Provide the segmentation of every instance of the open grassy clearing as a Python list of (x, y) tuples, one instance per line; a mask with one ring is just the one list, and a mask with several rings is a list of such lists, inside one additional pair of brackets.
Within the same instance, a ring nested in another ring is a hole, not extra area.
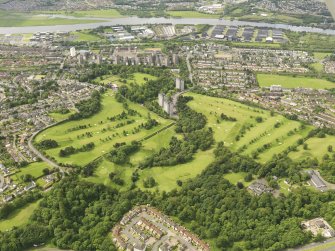
[(92, 34), (87, 31), (74, 31), (76, 32), (72, 32), (71, 34), (76, 37), (74, 41), (84, 41), (91, 42), (104, 41), (107, 39), (103, 38), (102, 38), (94, 34)]
[(238, 172), (240, 173), (229, 173), (225, 175), (224, 174), (224, 178), (228, 180), (231, 184), (235, 185), (239, 182), (244, 183), (242, 184), (246, 187), (250, 185), (253, 181), (249, 182), (246, 182), (244, 179), (247, 174), (248, 173), (242, 172)]
[(316, 53), (313, 53), (314, 58), (318, 60), (322, 60), (331, 55), (333, 54), (331, 53), (318, 52), (314, 52)]
[(0, 11), (0, 26), (3, 27), (26, 26), (38, 26), (61, 25), (65, 25), (85, 23), (92, 23), (99, 22), (99, 20), (72, 19), (62, 18), (56, 18), (41, 15), (37, 15), (28, 13), (17, 13), (5, 11)]
[(36, 202), (31, 203), (24, 207), (24, 208), (16, 210), (10, 214), (8, 218), (5, 220), (0, 220), (0, 230), (3, 231), (10, 230), (11, 228), (21, 226), (27, 224), (31, 215), (32, 215), (34, 210), (38, 207), (40, 201), (36, 201)]
[(257, 78), (258, 82), (261, 87), (268, 87), (272, 85), (280, 85), (285, 88), (294, 88), (301, 87), (305, 88), (322, 89), (335, 88), (335, 83), (328, 81), (328, 80), (312, 78), (304, 77), (300, 77), (286, 76), (267, 74), (257, 74)]
[(167, 14), (173, 17), (186, 18), (218, 18), (221, 16), (218, 14), (211, 14), (203, 13), (195, 11), (167, 11)]
[(142, 85), (143, 84), (147, 82), (147, 80), (155, 80), (158, 78), (149, 74), (142, 73), (136, 72), (138, 73), (134, 73), (131, 77), (127, 79), (123, 79), (119, 76), (115, 75), (105, 75), (101, 77), (96, 78), (94, 81), (101, 84), (108, 84), (110, 83), (120, 85), (134, 83)]
[[(45, 139), (54, 139), (59, 143), (59, 147), (45, 151), (48, 155), (53, 157), (60, 163), (84, 165), (98, 157), (110, 151), (115, 143), (125, 142), (128, 143), (134, 140), (140, 140), (147, 136), (171, 123), (170, 120), (163, 119), (152, 113), (151, 117), (159, 122), (159, 125), (149, 130), (142, 128), (139, 132), (133, 133), (133, 130), (143, 123), (147, 122), (149, 110), (140, 105), (129, 102), (129, 107), (139, 113), (139, 115), (127, 117), (129, 118), (112, 122), (106, 118), (112, 117), (122, 113), (124, 110), (123, 106), (115, 100), (113, 92), (109, 91), (103, 95), (102, 104), (102, 108), (100, 112), (94, 116), (90, 118), (77, 121), (72, 121), (64, 123), (48, 129), (37, 136), (35, 140), (39, 142)], [(72, 146), (78, 148), (93, 141), (96, 147), (90, 152), (82, 152), (63, 158), (59, 156), (59, 150), (69, 146)], [(132, 123), (126, 124), (128, 120), (133, 120)], [(77, 128), (80, 126), (87, 127), (82, 129)], [(120, 123), (125, 123), (121, 127)]]
[(159, 184), (153, 188), (147, 190), (154, 190), (158, 188), (161, 191), (170, 191), (173, 189), (178, 188), (176, 181), (179, 180), (183, 181), (183, 182), (195, 177), (201, 173), (214, 159), (213, 150), (209, 150), (207, 151), (200, 151), (195, 154), (194, 158), (191, 162), (170, 167), (156, 167), (143, 170), (140, 174), (140, 179), (138, 185), (141, 189), (145, 189), (143, 186), (143, 180), (148, 177), (153, 177), (156, 181)]
[[(122, 190), (127, 190), (130, 188), (131, 182), (131, 176), (135, 169), (127, 165), (123, 166), (120, 166), (108, 161), (104, 159), (102, 162), (91, 177), (83, 178), (83, 180), (99, 184), (103, 184), (110, 187), (116, 188)], [(115, 184), (110, 180), (109, 175), (112, 171), (113, 172), (120, 178), (125, 181), (125, 183), (122, 187)]]
[(22, 176), (29, 174), (32, 175), (35, 180), (40, 177), (43, 176), (43, 169), (48, 168), (50, 169), (50, 166), (44, 162), (34, 162), (25, 167), (20, 168), (18, 172), (12, 175), (11, 174), (11, 179), (16, 182), (19, 183), (24, 183), (23, 179), (22, 181)]
[[(277, 154), (286, 149), (290, 146), (295, 144), (298, 139), (306, 136), (313, 127), (307, 126), (303, 129), (300, 128), (301, 124), (300, 122), (289, 120), (280, 115), (271, 116), (269, 111), (251, 107), (232, 101), (224, 99), (210, 97), (192, 93), (187, 95), (193, 96), (194, 100), (189, 103), (190, 107), (195, 110), (204, 114), (208, 120), (208, 126), (213, 128), (215, 141), (224, 141), (225, 145), (229, 147), (234, 151), (249, 155), (265, 144), (270, 144), (270, 147), (259, 154), (259, 162), (265, 162), (271, 159), (274, 154)], [(218, 118), (222, 113), (238, 120), (236, 122), (222, 121)], [(245, 125), (253, 125), (250, 128), (245, 130), (244, 136), (241, 136), (241, 130)], [(256, 117), (262, 117), (263, 121), (260, 123), (256, 122)], [(288, 135), (288, 131), (294, 131), (293, 135)], [(274, 128), (277, 123), (281, 124), (278, 128)], [(240, 140), (235, 139), (239, 134)]]
[(256, 14), (258, 15), (245, 15), (241, 17), (237, 18), (240, 20), (258, 22), (278, 23), (286, 23), (298, 25), (302, 25), (303, 24), (303, 20), (293, 17), (285, 15), (279, 15), (271, 13), (267, 13), (266, 12), (267, 16), (262, 16), (261, 13)]
[(232, 42), (232, 45), (240, 47), (250, 47), (269, 48), (280, 48), (281, 46), (282, 45), (278, 43), (274, 43), (256, 42)]
[(56, 122), (59, 122), (64, 120), (68, 118), (69, 118), (70, 115), (76, 113), (73, 111), (68, 112), (70, 113), (64, 114), (56, 112), (49, 113), (48, 115), (53, 118)]
[(103, 9), (99, 10), (95, 10), (79, 11), (43, 11), (38, 13), (52, 14), (65, 15), (77, 17), (87, 17), (106, 18), (115, 18), (126, 17), (121, 14), (120, 14), (118, 10), (114, 9)]
[(308, 149), (306, 150), (303, 149), (303, 145), (298, 147), (296, 152), (291, 152), (288, 156), (294, 160), (299, 160), (304, 159), (308, 157), (312, 158), (316, 158), (319, 160), (321, 160), (324, 154), (328, 153), (327, 148), (331, 144), (335, 150), (335, 136), (332, 136), (328, 135), (324, 138), (318, 138), (316, 137), (308, 139), (305, 143), (308, 145)]

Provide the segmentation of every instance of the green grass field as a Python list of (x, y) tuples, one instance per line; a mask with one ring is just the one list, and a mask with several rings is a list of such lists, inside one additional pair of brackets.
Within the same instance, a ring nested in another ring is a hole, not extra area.
[(218, 18), (221, 16), (218, 14), (211, 14), (203, 13), (195, 11), (167, 11), (167, 14), (173, 17), (186, 18)]
[(39, 203), (39, 201), (36, 201), (36, 202), (29, 204), (25, 207), (21, 209), (17, 210), (16, 210), (10, 214), (8, 218), (5, 220), (0, 220), (0, 230), (3, 231), (10, 230), (11, 228), (21, 226), (27, 224), (31, 215), (32, 215), (34, 210), (38, 207)]
[(40, 12), (38, 13), (52, 14), (56, 14), (72, 16), (77, 17), (86, 17), (105, 18), (119, 18), (124, 17), (123, 15), (119, 13), (116, 9), (103, 9), (101, 10), (97, 10), (77, 11), (54, 11)]
[[(158, 78), (149, 74), (142, 73), (136, 72), (138, 73), (134, 73), (133, 76), (127, 79), (126, 80), (126, 84), (136, 83), (141, 85), (147, 82), (147, 80), (145, 79), (151, 80), (155, 80)], [(119, 76), (115, 75), (104, 75), (104, 76), (96, 78), (94, 81), (98, 83), (103, 84), (114, 83), (118, 85), (122, 85), (125, 84), (121, 78)]]
[[(91, 177), (83, 178), (83, 180), (99, 184), (103, 184), (110, 187), (116, 188), (122, 190), (127, 190), (130, 188), (131, 182), (131, 176), (135, 169), (129, 166), (120, 166), (108, 161), (104, 159), (102, 162)], [(109, 175), (112, 171), (113, 172), (117, 174), (117, 176), (125, 181), (125, 185), (121, 187), (115, 184), (110, 180)]]
[(249, 182), (246, 182), (244, 179), (247, 174), (248, 173), (240, 172), (238, 173), (229, 173), (225, 175), (224, 176), (225, 179), (229, 180), (229, 182), (233, 184), (234, 185), (235, 185), (239, 182), (244, 183), (242, 184), (246, 187), (250, 185), (253, 181)]
[(327, 153), (331, 155), (331, 153), (328, 153), (327, 148), (331, 144), (335, 150), (335, 136), (333, 136), (327, 135), (326, 138), (318, 138), (316, 137), (308, 139), (305, 143), (308, 145), (308, 149), (306, 150), (303, 149), (303, 146), (299, 146), (296, 152), (292, 152), (288, 155), (294, 160), (300, 160), (308, 157), (313, 158), (317, 158), (318, 160), (322, 160), (323, 155)]
[(105, 39), (93, 34), (91, 34), (87, 31), (75, 31), (77, 32), (72, 32), (71, 34), (76, 37), (74, 41), (85, 41), (90, 42), (105, 41)]
[(53, 118), (56, 122), (59, 122), (64, 120), (68, 118), (69, 118), (70, 115), (74, 113), (74, 111), (70, 111), (69, 113), (65, 114), (63, 114), (56, 112), (49, 113), (48, 115)]
[(4, 27), (27, 26), (38, 26), (61, 25), (65, 25), (85, 23), (92, 23), (99, 22), (99, 20), (72, 19), (62, 18), (52, 18), (47, 16), (31, 14), (29, 13), (17, 13), (5, 11), (0, 11), (0, 27)]
[(21, 176), (29, 174), (32, 175), (34, 179), (35, 179), (43, 175), (43, 169), (48, 168), (50, 169), (50, 166), (43, 162), (34, 162), (25, 167), (20, 168), (18, 172), (12, 175), (11, 178), (15, 181), (20, 182), (18, 183), (23, 183)]
[(199, 175), (214, 159), (213, 153), (212, 149), (204, 152), (201, 151), (195, 154), (194, 158), (191, 162), (175, 166), (169, 167), (157, 167), (146, 169), (140, 173), (140, 180), (138, 185), (143, 190), (143, 180), (148, 177), (153, 177), (159, 185), (155, 187), (148, 190), (154, 190), (158, 188), (161, 191), (170, 191), (173, 189), (178, 188), (176, 181), (180, 180), (184, 182)]
[[(208, 120), (208, 126), (212, 128), (215, 134), (214, 135), (216, 141), (224, 141), (225, 145), (229, 147), (234, 151), (244, 154), (249, 155), (265, 144), (271, 144), (270, 148), (259, 154), (259, 162), (265, 162), (271, 159), (274, 154), (277, 154), (284, 150), (290, 146), (295, 144), (298, 139), (305, 137), (312, 128), (309, 126), (302, 130), (300, 129), (301, 123), (296, 121), (289, 120), (280, 115), (271, 116), (269, 111), (250, 107), (230, 100), (210, 97), (197, 94), (186, 94), (194, 97), (194, 100), (189, 103), (189, 106), (195, 110), (204, 114)], [(236, 118), (237, 122), (221, 121), (217, 122), (221, 113)], [(254, 125), (237, 141), (235, 137), (238, 135), (242, 127), (248, 124)], [(263, 118), (263, 123), (258, 123), (254, 120), (258, 116)], [(286, 134), (292, 130), (297, 130), (293, 135), (289, 136)], [(273, 126), (277, 123), (282, 124), (278, 129)], [(242, 148), (246, 145), (246, 149)]]
[(250, 47), (255, 48), (253, 47), (260, 48), (280, 48), (281, 46), (280, 44), (276, 43), (254, 42), (247, 42), (249, 43), (241, 42), (233, 42), (231, 43), (235, 46), (242, 47)]
[[(140, 105), (132, 103), (128, 103), (130, 108), (140, 113), (140, 117), (139, 115), (129, 117), (128, 120), (133, 119), (133, 123), (122, 126), (118, 128), (113, 128), (118, 124), (127, 120), (125, 120), (112, 122), (106, 118), (120, 114), (124, 110), (121, 103), (119, 103), (115, 100), (113, 92), (109, 91), (103, 95), (102, 105), (102, 109), (99, 113), (92, 117), (78, 121), (67, 122), (57, 126), (48, 129), (36, 136), (36, 142), (39, 142), (44, 139), (54, 139), (61, 145), (57, 148), (45, 151), (48, 155), (52, 156), (60, 163), (84, 165), (98, 157), (112, 150), (114, 144), (118, 142), (129, 142), (142, 139), (172, 122), (169, 120), (163, 119), (152, 113), (151, 117), (159, 122), (159, 126), (153, 128), (149, 130), (143, 129), (134, 134), (131, 132), (141, 124), (146, 122), (149, 111), (144, 107)], [(65, 147), (72, 146), (79, 149), (81, 146), (94, 141), (95, 147), (91, 152), (82, 152), (63, 158), (59, 157), (59, 151)], [(74, 130), (70, 131), (70, 130), (80, 126), (88, 126), (84, 129)], [(86, 133), (90, 133), (92, 136), (86, 136)], [(107, 140), (108, 136), (111, 139)]]
[(301, 87), (305, 88), (322, 89), (335, 88), (335, 83), (322, 79), (311, 78), (303, 77), (283, 76), (279, 75), (265, 74), (257, 74), (257, 78), (258, 82), (261, 87), (268, 87), (272, 85), (282, 85), (282, 87), (287, 88), (294, 88)]

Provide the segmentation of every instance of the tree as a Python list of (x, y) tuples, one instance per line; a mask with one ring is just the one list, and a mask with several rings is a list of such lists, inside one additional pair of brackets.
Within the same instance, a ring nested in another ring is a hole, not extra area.
[(153, 177), (149, 177), (144, 180), (143, 181), (143, 186), (146, 188), (152, 188), (157, 185), (157, 184), (154, 178)]
[(50, 170), (48, 168), (44, 168), (43, 171), (44, 176), (45, 175), (49, 175), (50, 174)]
[(244, 186), (242, 182), (237, 182), (237, 188), (242, 189), (244, 188)]
[(327, 148), (328, 152), (333, 152), (333, 146), (331, 145), (330, 144)]

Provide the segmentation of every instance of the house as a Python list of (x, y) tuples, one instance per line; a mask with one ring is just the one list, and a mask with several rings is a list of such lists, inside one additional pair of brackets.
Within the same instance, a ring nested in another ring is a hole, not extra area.
[(324, 182), (320, 177), (317, 172), (316, 172), (313, 170), (309, 170), (308, 173), (311, 179), (311, 183), (317, 188), (321, 189), (322, 188), (326, 188), (327, 186)]
[(307, 221), (303, 221), (301, 224), (303, 228), (307, 231), (310, 231), (315, 236), (319, 234), (326, 238), (334, 237), (335, 236), (335, 232), (333, 228), (329, 225), (327, 221), (326, 221), (322, 218), (317, 218)]
[(146, 249), (145, 245), (142, 243), (140, 244), (134, 244), (134, 251), (145, 251)]
[(31, 183), (24, 187), (24, 190), (27, 191), (31, 190), (36, 187), (36, 184), (33, 180)]
[(7, 203), (8, 202), (9, 202), (14, 199), (13, 195), (8, 195), (3, 197), (3, 202)]

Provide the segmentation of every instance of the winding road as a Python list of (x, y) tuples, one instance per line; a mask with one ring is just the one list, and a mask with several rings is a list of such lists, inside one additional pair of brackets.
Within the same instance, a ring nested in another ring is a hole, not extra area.
[[(51, 166), (56, 168), (59, 169), (59, 170), (62, 175), (63, 178), (65, 174), (65, 172), (64, 168), (60, 166), (55, 162), (49, 159), (45, 156), (37, 149), (35, 147), (33, 144), (33, 140), (37, 134), (38, 134), (42, 131), (46, 129), (47, 128), (45, 128), (41, 130), (36, 132), (32, 135), (28, 141), (28, 145), (29, 149), (43, 161), (50, 165)], [(48, 128), (53, 126), (59, 123), (55, 123), (47, 127)]]

